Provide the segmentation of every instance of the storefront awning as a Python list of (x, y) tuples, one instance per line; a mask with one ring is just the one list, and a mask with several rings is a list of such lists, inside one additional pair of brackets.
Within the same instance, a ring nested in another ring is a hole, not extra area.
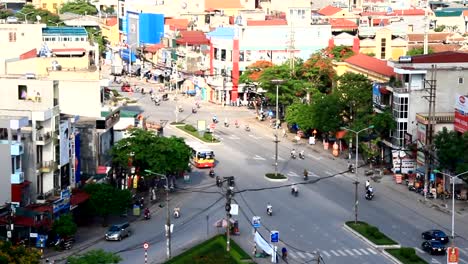
[(63, 49), (52, 49), (52, 53), (58, 56), (80, 56), (85, 54), (86, 50), (82, 48), (67, 48)]
[(70, 199), (71, 206), (75, 206), (84, 202), (89, 199), (90, 195), (82, 191), (76, 191), (72, 193), (71, 200)]

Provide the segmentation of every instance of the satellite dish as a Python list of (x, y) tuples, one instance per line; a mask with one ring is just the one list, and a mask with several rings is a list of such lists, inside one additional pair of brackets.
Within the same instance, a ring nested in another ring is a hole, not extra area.
[(39, 23), (40, 22), (42, 18), (40, 17), (42, 16), (38, 15), (37, 14), (36, 19)]

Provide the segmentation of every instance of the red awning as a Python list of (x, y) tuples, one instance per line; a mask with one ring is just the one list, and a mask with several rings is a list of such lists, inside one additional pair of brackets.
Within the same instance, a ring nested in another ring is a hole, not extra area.
[(63, 49), (52, 49), (52, 53), (56, 54), (57, 55), (83, 55), (86, 51), (85, 49), (81, 48), (65, 48)]
[(108, 170), (109, 169), (105, 166), (98, 166), (96, 173), (97, 174), (107, 174)]
[(74, 191), (72, 195), (70, 201), (70, 202), (72, 206), (80, 204), (84, 202), (89, 199), (90, 195), (85, 192), (81, 191)]
[(347, 132), (346, 130), (343, 130), (336, 132), (336, 138), (339, 139), (343, 138), (347, 133)]
[(390, 91), (384, 86), (380, 86), (379, 89), (380, 93), (383, 94), (390, 94)]

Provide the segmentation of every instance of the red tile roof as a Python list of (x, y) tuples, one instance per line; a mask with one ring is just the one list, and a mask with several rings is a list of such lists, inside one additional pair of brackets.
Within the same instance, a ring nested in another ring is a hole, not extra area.
[(395, 75), (393, 68), (387, 65), (387, 62), (384, 60), (382, 60), (362, 54), (357, 54), (343, 61), (345, 61), (345, 62), (361, 68), (366, 70), (380, 74), (389, 77)]
[(335, 14), (343, 10), (340, 8), (329, 5), (319, 10), (318, 13), (325, 16), (330, 16)]
[(239, 9), (244, 7), (241, 4), (240, 0), (205, 0), (205, 10), (213, 10), (232, 9)]
[(389, 15), (406, 16), (410, 16), (425, 15), (425, 11), (422, 9), (404, 9), (402, 10), (393, 10), (393, 12), (391, 13), (389, 13)]
[(330, 20), (331, 28), (334, 29), (341, 29), (350, 30), (354, 30), (358, 28), (358, 26), (355, 22), (345, 19), (332, 19)]
[(31, 50), (22, 54), (19, 56), (20, 60), (26, 59), (33, 58), (37, 57), (37, 49), (35, 48)]
[(283, 25), (287, 25), (287, 21), (285, 20), (276, 19), (274, 20), (248, 20), (247, 23), (248, 26), (274, 26)]
[[(428, 33), (428, 42), (434, 42), (432, 43), (438, 42), (436, 43), (441, 43), (447, 40), (447, 36), (448, 37), (453, 34), (451, 33), (439, 32), (441, 33)], [(424, 34), (410, 33), (407, 34), (409, 44), (410, 43), (413, 42), (418, 43), (422, 43), (424, 40)]]
[(468, 16), (468, 10), (463, 10), (462, 16), (465, 16), (463, 17)]
[(149, 45), (144, 48), (144, 52), (155, 53), (162, 48), (164, 48), (164, 44), (160, 44), (162, 43), (159, 44)]
[(389, 24), (389, 23), (388, 19), (373, 19), (372, 22), (374, 26), (379, 25), (383, 24), (381, 25), (385, 26)]
[(209, 41), (206, 37), (205, 33), (201, 31), (181, 31), (180, 34), (181, 37), (176, 40), (177, 45), (178, 44), (185, 45), (208, 45)]
[(446, 51), (448, 52), (443, 52), (431, 54), (424, 55), (412, 56), (412, 63), (422, 63), (420, 64), (427, 63), (467, 63), (468, 61), (468, 53), (451, 51)]
[(165, 21), (165, 25), (168, 25), (171, 30), (186, 30), (188, 26), (189, 22), (188, 19), (180, 19), (166, 18)]

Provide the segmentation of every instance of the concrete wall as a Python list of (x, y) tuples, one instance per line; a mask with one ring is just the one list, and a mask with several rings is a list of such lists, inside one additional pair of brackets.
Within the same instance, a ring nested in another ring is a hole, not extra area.
[[(37, 75), (52, 75), (57, 71), (52, 71), (52, 62), (55, 61), (62, 67), (62, 71), (58, 71), (60, 76), (61, 75), (65, 75), (70, 72), (75, 72), (78, 70), (87, 70), (89, 67), (89, 60), (87, 55), (81, 57), (63, 58), (65, 57), (38, 58), (40, 57), (16, 61), (8, 62), (6, 65), (6, 70), (2, 74), (22, 75), (26, 73), (33, 73)], [(59, 72), (63, 72), (62, 74)]]
[(2, 166), (0, 166), (0, 184), (1, 188), (0, 195), (0, 203), (10, 202), (11, 200), (11, 174), (12, 170), (11, 165), (10, 144), (0, 144), (0, 161), (2, 161)]
[(81, 80), (61, 80), (59, 84), (60, 93), (59, 94), (61, 113), (91, 117), (101, 117), (100, 88), (99, 80), (89, 80), (83, 79)]
[[(9, 110), (33, 110), (39, 111), (48, 109), (53, 106), (53, 81), (49, 80), (19, 79), (12, 79), (0, 78), (0, 105), (2, 109)], [(27, 95), (26, 99), (19, 99), (20, 86), (25, 86), (27, 90)], [(37, 97), (37, 93), (39, 93), (40, 97)]]
[[(45, 24), (33, 24), (0, 24), (0, 58), (5, 58), (7, 59), (20, 57), (18, 56), (35, 48), (38, 50), (41, 48), (42, 42), (42, 28), (45, 27)], [(35, 19), (29, 15), (28, 20)], [(16, 37), (12, 40), (13, 35)]]

